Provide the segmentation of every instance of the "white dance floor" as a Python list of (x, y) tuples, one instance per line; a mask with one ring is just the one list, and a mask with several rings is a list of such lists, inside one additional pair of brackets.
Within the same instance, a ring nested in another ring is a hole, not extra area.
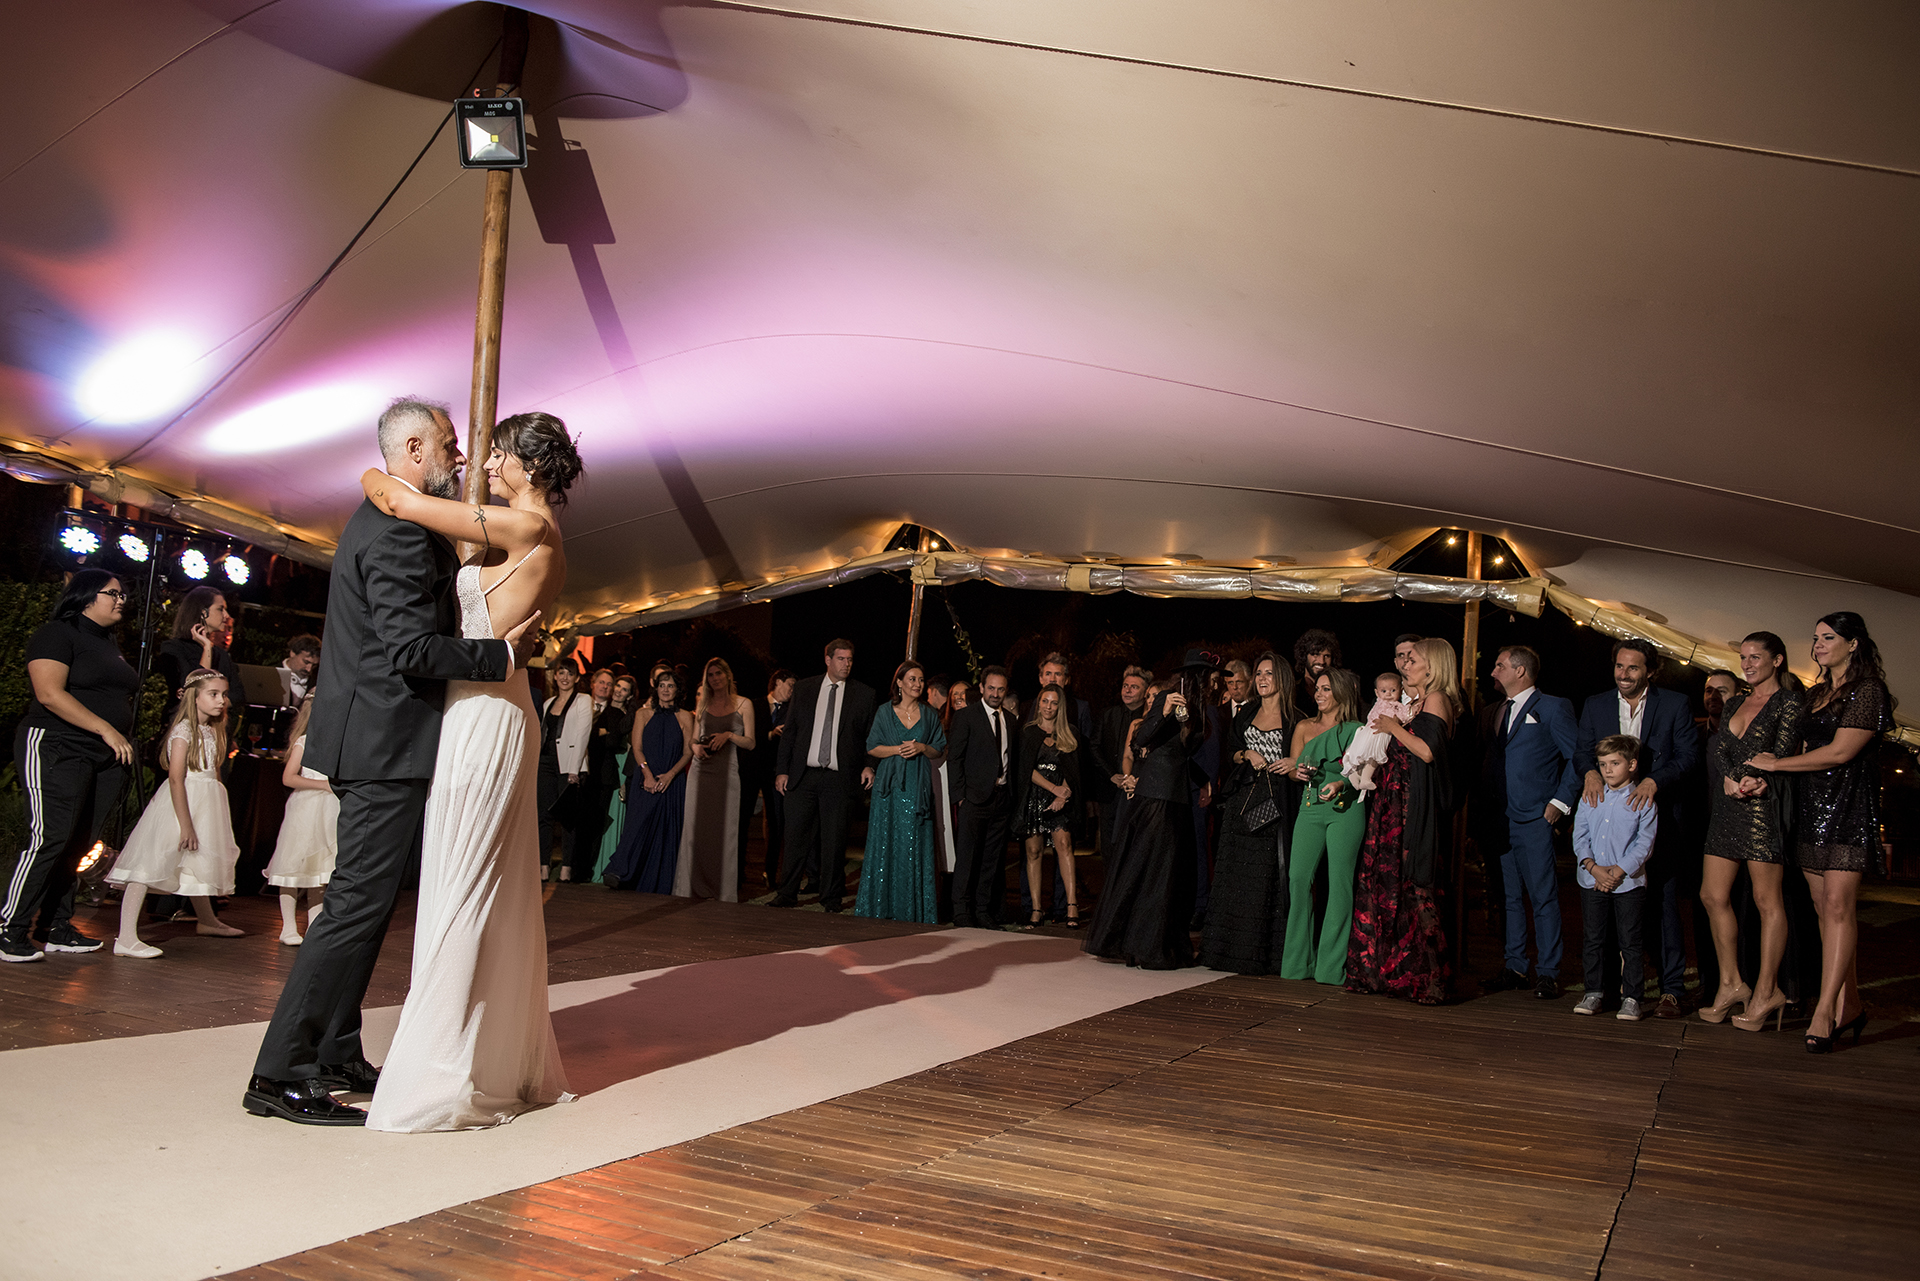
[[(489, 1195), (577, 1172), (882, 1083), (1084, 1018), (1221, 977), (1207, 970), (1149, 973), (1093, 961), (1070, 939), (958, 930), (692, 965), (557, 985), (551, 989), (558, 1039), (578, 1101), (534, 1112), (495, 1130), (412, 1136), (301, 1126), (245, 1115), (239, 1102), (263, 1028), (261, 1023), (0, 1052), (0, 1123), (14, 1173), (0, 1215), (0, 1276), (186, 1280), (242, 1268)], [(399, 1016), (394, 1006), (367, 1014), (368, 1054), (378, 1063)]]

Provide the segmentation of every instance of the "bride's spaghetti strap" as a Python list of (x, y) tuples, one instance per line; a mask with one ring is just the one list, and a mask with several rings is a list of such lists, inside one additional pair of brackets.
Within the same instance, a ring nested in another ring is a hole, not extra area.
[(508, 580), (520, 567), (524, 565), (539, 548), (545, 545), (544, 536), (541, 541), (537, 542), (494, 583), (484, 588), (482, 592), (483, 597), (490, 595), (492, 591)]

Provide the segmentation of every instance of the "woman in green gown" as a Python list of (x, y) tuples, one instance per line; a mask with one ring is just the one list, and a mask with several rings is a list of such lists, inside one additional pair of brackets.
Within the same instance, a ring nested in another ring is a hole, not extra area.
[(936, 922), (935, 847), (933, 769), (944, 757), (947, 743), (937, 715), (921, 701), (926, 676), (920, 664), (910, 659), (898, 668), (892, 682), (892, 700), (875, 714), (866, 745), (869, 755), (879, 760), (872, 788), (867, 839), (855, 909), (859, 916), (932, 924)]
[[(1357, 860), (1365, 834), (1365, 800), (1340, 773), (1341, 758), (1360, 727), (1358, 678), (1349, 670), (1335, 668), (1317, 676), (1312, 690), (1317, 717), (1297, 725), (1294, 736), (1295, 778), (1305, 783), (1303, 802), (1295, 823), (1289, 875), (1291, 897), (1281, 971), (1283, 979), (1311, 979), (1327, 985), (1344, 985), (1352, 918)], [(1313, 882), (1323, 857), (1328, 865), (1328, 901), (1316, 947), (1312, 929)]]

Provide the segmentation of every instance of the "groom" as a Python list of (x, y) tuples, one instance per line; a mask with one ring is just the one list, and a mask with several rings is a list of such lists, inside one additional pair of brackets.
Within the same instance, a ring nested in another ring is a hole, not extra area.
[[(334, 558), (321, 665), (303, 763), (327, 775), (340, 802), (337, 861), (318, 920), (306, 935), (267, 1031), (242, 1103), (249, 1113), (313, 1125), (364, 1125), (365, 1112), (333, 1100), (332, 1091), (371, 1092), (379, 1075), (361, 1050), (361, 1008), (406, 865), (417, 843), (437, 751), (445, 680), (504, 682), (534, 640), (535, 614), (499, 640), (461, 640), (453, 585), (457, 564), (452, 546), (418, 525), (396, 520), (364, 501), (344, 529)], [(457, 500), (463, 458), (445, 405), (404, 397), (392, 403), (378, 421), (378, 440), (388, 474), (425, 494)]]

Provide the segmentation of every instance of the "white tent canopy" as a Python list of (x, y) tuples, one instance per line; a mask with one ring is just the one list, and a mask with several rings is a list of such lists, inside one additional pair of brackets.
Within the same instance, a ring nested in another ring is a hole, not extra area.
[[(1762, 626), (1799, 645), (1819, 613), (1858, 609), (1883, 641), (1898, 692), (1920, 700), (1920, 517), (1913, 494), (1920, 364), (1920, 11), (1905, 3), (1493, 3), (839, 0), (774, 5), (539, 0), (525, 93), (538, 135), (533, 166), (515, 188), (500, 411), (553, 410), (577, 430), (590, 471), (566, 518), (577, 618), (629, 617), (662, 597), (773, 580), (875, 552), (901, 520), (922, 523), (971, 550), (1376, 567), (1414, 531), (1456, 525), (1498, 534), (1577, 596), (1631, 605), (1715, 646)], [(325, 545), (353, 509), (383, 400), (409, 391), (467, 405), (482, 176), (459, 170), (443, 133), (338, 270), (273, 340), (221, 381), (335, 257), (408, 168), (465, 82), (486, 84), (499, 7), (424, 0), (70, 0), (10, 14), (15, 86), (0, 179), (0, 435), (19, 446), (189, 499), (209, 498), (287, 536)], [(155, 405), (101, 413), (97, 363), (143, 341), (182, 352), (147, 380)]]

